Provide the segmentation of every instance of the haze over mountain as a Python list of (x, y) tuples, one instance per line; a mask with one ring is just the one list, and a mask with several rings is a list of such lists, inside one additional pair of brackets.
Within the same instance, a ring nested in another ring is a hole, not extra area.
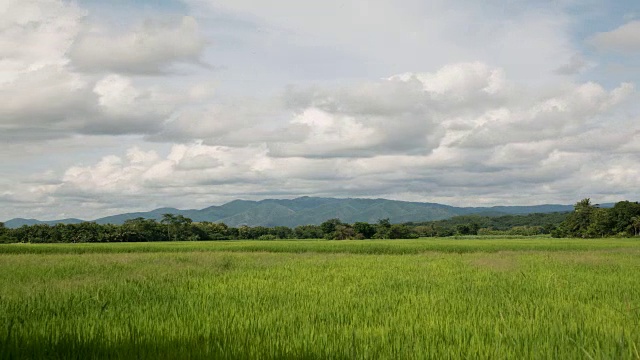
[[(489, 207), (456, 207), (435, 203), (411, 202), (380, 199), (301, 197), (294, 199), (267, 199), (259, 201), (235, 200), (219, 206), (212, 206), (201, 209), (180, 210), (173, 208), (161, 208), (146, 212), (135, 212), (115, 215), (92, 220), (100, 224), (123, 224), (127, 219), (143, 218), (161, 220), (164, 213), (168, 213), (185, 216), (197, 222), (222, 222), (230, 226), (287, 226), (292, 227), (309, 224), (319, 224), (328, 219), (336, 218), (349, 223), (360, 221), (374, 223), (381, 219), (389, 218), (392, 223), (399, 223), (413, 221), (428, 221), (446, 219), (459, 215), (475, 214), (497, 215), (561, 212), (574, 210), (572, 205), (503, 206)], [(40, 223), (52, 225), (58, 223), (77, 223), (83, 221), (78, 219), (68, 219), (49, 221), (40, 221), (33, 219), (13, 219), (6, 222), (5, 226), (12, 228)]]

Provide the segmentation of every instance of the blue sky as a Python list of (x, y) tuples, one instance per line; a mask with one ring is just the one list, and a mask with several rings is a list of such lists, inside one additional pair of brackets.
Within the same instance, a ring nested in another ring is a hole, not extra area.
[(199, 208), (236, 199), (306, 196), (377, 197), (468, 206), (553, 203), (573, 203), (585, 197), (602, 202), (640, 198), (640, 103), (637, 91), (640, 74), (640, 6), (636, 1), (572, 0), (541, 1), (333, 0), (318, 2), (235, 0), (127, 1), (9, 0), (0, 16), (0, 129), (3, 145), (0, 150), (0, 221), (16, 217), (91, 219), (110, 214), (158, 207)]

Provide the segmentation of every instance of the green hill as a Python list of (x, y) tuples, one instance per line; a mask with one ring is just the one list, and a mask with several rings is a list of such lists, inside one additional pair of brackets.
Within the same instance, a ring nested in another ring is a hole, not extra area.
[[(302, 197), (294, 199), (267, 199), (259, 201), (237, 200), (218, 206), (212, 206), (202, 209), (181, 210), (173, 208), (161, 208), (146, 212), (136, 212), (115, 215), (92, 220), (100, 224), (121, 224), (128, 220), (140, 217), (149, 219), (160, 220), (163, 214), (168, 213), (185, 216), (197, 222), (223, 222), (230, 226), (287, 226), (292, 227), (309, 224), (319, 224), (328, 219), (337, 218), (345, 222), (352, 223), (359, 221), (373, 223), (381, 219), (389, 218), (392, 223), (417, 222), (449, 219), (460, 215), (479, 214), (493, 216), (538, 213), (564, 212), (573, 210), (573, 206), (568, 205), (507, 206), (485, 207), (455, 207), (441, 204), (377, 199)], [(68, 219), (42, 222), (34, 219), (14, 219), (6, 222), (5, 226), (11, 228), (35, 224), (78, 223), (84, 220)]]

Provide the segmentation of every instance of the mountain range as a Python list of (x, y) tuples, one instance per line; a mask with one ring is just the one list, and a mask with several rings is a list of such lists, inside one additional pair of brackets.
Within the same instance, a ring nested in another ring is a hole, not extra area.
[[(230, 226), (287, 226), (291, 227), (310, 224), (319, 224), (331, 218), (338, 218), (344, 222), (351, 223), (359, 221), (374, 223), (381, 219), (389, 218), (392, 223), (427, 221), (447, 219), (456, 216), (474, 214), (492, 216), (573, 211), (573, 205), (496, 206), (492, 207), (456, 207), (434, 203), (412, 202), (380, 199), (300, 197), (295, 199), (267, 199), (259, 201), (235, 200), (220, 206), (211, 206), (203, 209), (181, 210), (173, 208), (161, 208), (146, 212), (125, 213), (96, 219), (91, 221), (101, 224), (122, 224), (127, 220), (141, 217), (148, 219), (161, 220), (164, 214), (168, 213), (185, 216), (196, 222), (222, 222)], [(71, 224), (86, 221), (78, 219), (68, 219), (45, 221), (18, 218), (5, 221), (5, 227), (15, 228), (25, 225), (44, 224), (53, 225), (59, 223)]]

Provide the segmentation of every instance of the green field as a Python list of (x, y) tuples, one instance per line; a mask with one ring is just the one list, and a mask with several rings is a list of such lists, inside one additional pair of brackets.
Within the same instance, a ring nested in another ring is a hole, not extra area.
[(351, 241), (240, 241), (161, 243), (0, 245), (0, 358), (133, 358), (378, 359), (445, 358), (496, 359), (640, 359), (640, 240), (629, 239), (581, 240), (544, 239), (446, 239)]

